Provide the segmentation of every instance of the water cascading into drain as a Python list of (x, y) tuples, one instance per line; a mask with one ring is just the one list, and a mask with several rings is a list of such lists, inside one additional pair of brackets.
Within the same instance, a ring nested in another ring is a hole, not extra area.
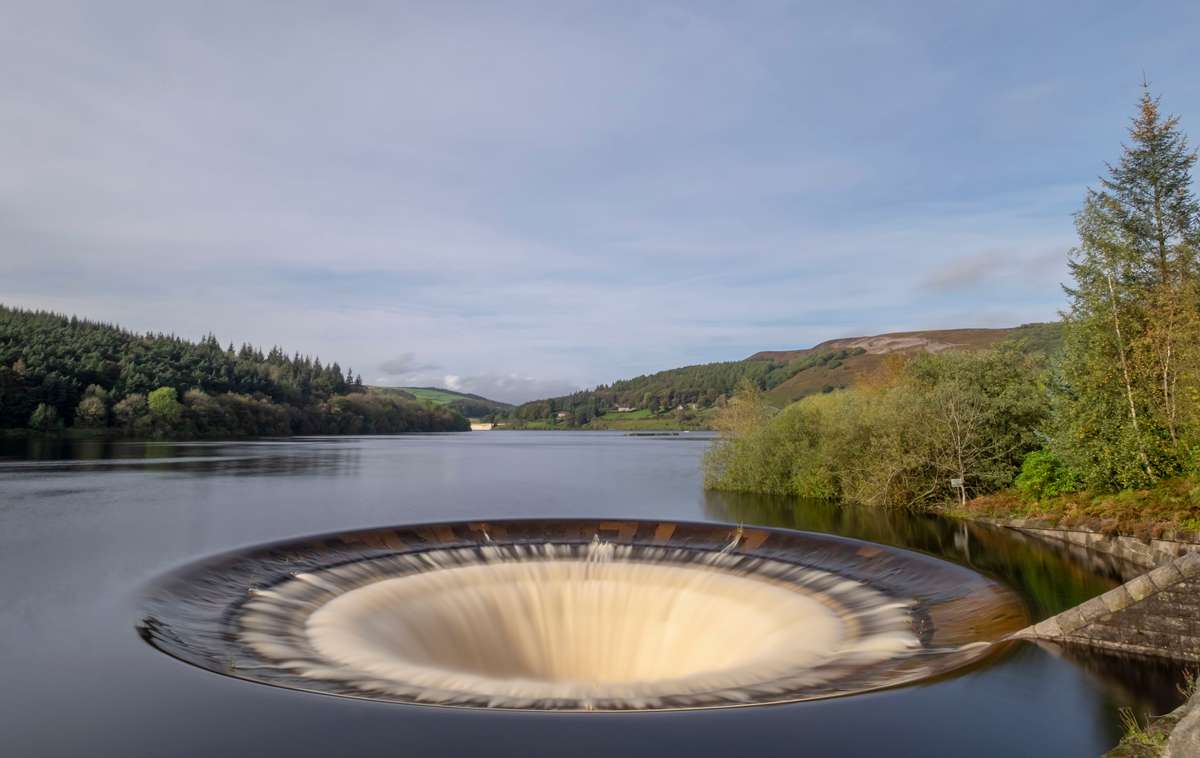
[[(340, 546), (328, 539), (261, 550), (258, 563), (234, 560), (238, 570), (208, 570), (206, 577), (239, 576), (253, 566), (276, 578), (226, 606), (222, 622), (226, 673), (292, 687), (389, 700), (484, 707), (593, 710), (705, 707), (784, 701), (843, 694), (913, 681), (979, 658), (1002, 632), (1018, 628), (1025, 618), (1011, 594), (975, 573), (922, 556), (838, 538), (761, 530), (754, 551), (738, 532), (706, 525), (673, 525), (666, 539), (663, 525), (625, 522), (624, 542), (582, 538), (577, 522), (559, 522), (560, 529), (541, 527), (542, 540), (495, 541), (489, 532), (464, 525), (438, 527), (418, 540), (400, 538), (401, 531), (349, 534)], [(148, 615), (143, 632), (154, 645), (211, 669), (177, 634), (182, 627)], [(479, 536), (474, 544), (453, 546), (464, 532)], [(195, 584), (189, 600), (220, 604), (216, 597), (198, 598)], [(914, 580), (927, 584), (907, 593), (896, 591)], [(193, 634), (191, 639), (211, 646), (216, 636)], [(309, 564), (278, 574), (278, 564)], [(169, 583), (177, 600), (183, 576)], [(512, 535), (518, 524), (492, 528)]]
[(537, 548), (504, 547), (425, 553), (404, 559), (374, 561), (298, 576), (247, 603), (241, 623), (241, 638), (263, 655), (285, 663), (306, 676), (339, 680), (418, 699), (451, 703), (467, 695), (486, 697), (491, 705), (532, 701), (566, 701), (588, 706), (600, 701), (623, 700), (642, 706), (656, 705), (662, 697), (724, 691), (730, 700), (739, 700), (738, 688), (802, 672), (809, 683), (826, 679), (817, 670), (835, 661), (856, 664), (878, 660), (919, 648), (905, 602), (891, 601), (865, 586), (816, 570), (757, 560), (752, 572), (729, 554), (658, 550), (643, 551), (600, 543), (583, 550), (548, 545)]

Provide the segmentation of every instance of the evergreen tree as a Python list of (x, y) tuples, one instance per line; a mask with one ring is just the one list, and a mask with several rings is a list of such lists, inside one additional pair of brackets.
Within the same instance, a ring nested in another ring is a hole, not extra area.
[(1148, 286), (1177, 283), (1181, 275), (1189, 273), (1194, 261), (1191, 243), (1195, 243), (1200, 206), (1191, 191), (1190, 171), (1197, 159), (1196, 151), (1188, 151), (1187, 138), (1179, 128), (1179, 119), (1175, 116), (1163, 118), (1159, 110), (1159, 100), (1151, 96), (1147, 86), (1129, 132), (1132, 142), (1126, 147), (1119, 163), (1109, 167), (1109, 176), (1100, 178), (1103, 190), (1099, 195), (1110, 202), (1105, 205), (1111, 221), (1120, 231), (1122, 242), (1133, 250), (1140, 282)]
[(1070, 264), (1074, 284), (1066, 289), (1070, 305), (1065, 317), (1064, 386), (1056, 438), (1057, 452), (1095, 489), (1141, 486), (1179, 471), (1186, 463), (1192, 436), (1185, 399), (1195, 395), (1197, 337), (1200, 333), (1197, 293), (1196, 243), (1200, 224), (1200, 207), (1191, 191), (1190, 171), (1198, 156), (1189, 149), (1176, 117), (1161, 117), (1158, 100), (1145, 91), (1129, 132), (1131, 142), (1096, 190), (1089, 190), (1076, 222), (1080, 240)]

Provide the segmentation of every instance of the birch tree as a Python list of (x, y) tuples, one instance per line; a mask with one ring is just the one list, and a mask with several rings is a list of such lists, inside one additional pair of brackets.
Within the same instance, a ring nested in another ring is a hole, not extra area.
[(1196, 244), (1200, 221), (1200, 207), (1191, 191), (1191, 169), (1198, 157), (1188, 146), (1176, 117), (1162, 117), (1158, 101), (1146, 90), (1129, 130), (1130, 141), (1117, 164), (1110, 166), (1098, 189), (1089, 191), (1075, 221), (1080, 241), (1069, 262), (1073, 284), (1065, 288), (1069, 299), (1063, 377), (1066, 391), (1060, 408), (1056, 450), (1095, 489), (1142, 486), (1179, 472), (1185, 464), (1193, 431), (1186, 427), (1181, 401), (1195, 395), (1198, 325)]

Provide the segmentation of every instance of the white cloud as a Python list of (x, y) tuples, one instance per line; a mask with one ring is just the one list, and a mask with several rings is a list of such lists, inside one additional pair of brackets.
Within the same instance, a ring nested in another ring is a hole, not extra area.
[(414, 353), (408, 352), (384, 361), (380, 365), (380, 369), (386, 377), (400, 379), (407, 377), (416, 376), (440, 368), (435, 364), (418, 362)]
[(567, 394), (580, 388), (576, 385), (558, 380), (548, 380), (514, 374), (505, 375), (495, 374), (485, 374), (476, 376), (462, 377), (455, 375), (445, 375), (444, 380), (444, 387), (455, 391), (480, 395), (487, 398), (516, 404), (530, 400)]
[(932, 293), (961, 291), (983, 287), (994, 287), (999, 286), (1018, 287), (1032, 279), (1065, 281), (1067, 274), (1067, 264), (1069, 248), (1064, 246), (1047, 250), (1011, 249), (994, 249), (950, 260), (944, 267), (930, 272), (921, 283), (922, 289)]

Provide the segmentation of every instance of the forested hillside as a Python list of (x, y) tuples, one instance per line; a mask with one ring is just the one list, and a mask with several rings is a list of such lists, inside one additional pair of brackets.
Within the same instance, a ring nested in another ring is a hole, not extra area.
[(940, 330), (837, 339), (804, 349), (760, 352), (744, 360), (695, 365), (645, 375), (569, 395), (519, 405), (513, 415), (521, 422), (560, 418), (566, 426), (599, 425), (637, 413), (640, 419), (668, 416), (683, 426), (701, 425), (706, 410), (722, 407), (738, 386), (748, 382), (762, 392), (769, 402), (779, 407), (807, 396), (845, 388), (877, 370), (890, 354), (914, 355), (947, 351), (980, 350), (1011, 342), (1021, 352), (1049, 354), (1057, 351), (1061, 342), (1060, 324), (1029, 324), (1013, 328)]
[(51, 313), (0, 307), (0, 428), (28, 428), (51, 432), (65, 427), (102, 429), (133, 436), (194, 436), (385, 433), (465, 430), (468, 422), (453, 409), (420, 402), (405, 393), (379, 395), (366, 392), (361, 380), (335, 363), (325, 365), (316, 357), (286, 354), (277, 347), (266, 353), (249, 345), (223, 347), (212, 335), (196, 343), (163, 333), (140, 335), (115, 326)]

